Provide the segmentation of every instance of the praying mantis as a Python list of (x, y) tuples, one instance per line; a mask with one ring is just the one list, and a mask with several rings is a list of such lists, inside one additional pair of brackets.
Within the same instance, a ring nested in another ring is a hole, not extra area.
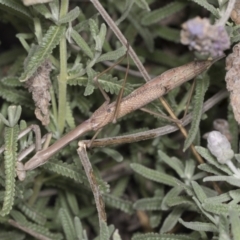
[(113, 121), (114, 117), (119, 118), (124, 116), (129, 113), (141, 108), (156, 99), (164, 95), (171, 90), (185, 82), (195, 77), (201, 73), (209, 68), (216, 60), (207, 60), (203, 61), (194, 61), (179, 67), (171, 69), (158, 76), (137, 89), (127, 96), (122, 99), (119, 104), (119, 108), (115, 116), (116, 102), (110, 103), (107, 101), (99, 108), (95, 111), (89, 119), (85, 121), (81, 124), (58, 140), (49, 147), (43, 150), (37, 152), (30, 160), (26, 162), (24, 166), (24, 170), (31, 170), (37, 168), (45, 163), (56, 153), (65, 146), (76, 139), (90, 131), (97, 131), (101, 129), (109, 123)]

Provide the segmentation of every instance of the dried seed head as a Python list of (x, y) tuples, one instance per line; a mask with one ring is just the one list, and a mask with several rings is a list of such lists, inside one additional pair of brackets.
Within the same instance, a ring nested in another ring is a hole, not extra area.
[(231, 149), (231, 145), (227, 138), (224, 135), (217, 131), (213, 131), (209, 133), (208, 136), (207, 140), (208, 144), (207, 146), (209, 150), (217, 159), (219, 163), (224, 164), (226, 163), (233, 158), (234, 154), (233, 150)]
[(46, 60), (37, 70), (33, 76), (26, 81), (25, 86), (29, 90), (27, 91), (32, 92), (32, 96), (35, 103), (36, 108), (35, 109), (35, 114), (37, 118), (41, 121), (43, 125), (48, 125), (50, 120), (49, 119), (49, 109), (50, 101), (51, 99), (49, 90), (51, 86), (50, 77), (50, 73), (52, 69), (52, 66), (50, 61)]
[(182, 25), (181, 36), (181, 43), (185, 45), (189, 45), (189, 49), (197, 51), (200, 54), (204, 56), (210, 56), (214, 58), (218, 57), (223, 55), (223, 51), (230, 47), (230, 40), (228, 35), (224, 27), (220, 25), (211, 25), (208, 19), (204, 18), (197, 17), (186, 22)]
[(240, 0), (236, 0), (234, 7), (231, 13), (231, 18), (235, 23), (236, 24), (240, 24)]
[(234, 114), (236, 120), (240, 125), (240, 107), (239, 109), (240, 103), (240, 42), (233, 47), (233, 53), (229, 55), (226, 59), (226, 68), (227, 72), (225, 77), (226, 85), (227, 83), (227, 88), (230, 93), (230, 99)]

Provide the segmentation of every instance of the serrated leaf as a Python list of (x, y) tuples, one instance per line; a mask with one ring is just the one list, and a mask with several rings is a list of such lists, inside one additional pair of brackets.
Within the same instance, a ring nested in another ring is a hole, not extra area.
[[(29, 11), (26, 6), (23, 5), (22, 2), (21, 2), (17, 0), (0, 0), (0, 5), (1, 5), (5, 6), (15, 11), (15, 13), (19, 13), (14, 15), (16, 16), (20, 16), (17, 14), (21, 13), (20, 14), (25, 16), (29, 21), (32, 17)], [(1, 9), (2, 7), (0, 6), (0, 7)]]
[(49, 57), (52, 52), (52, 51), (59, 43), (61, 38), (65, 31), (65, 27), (63, 26), (51, 26), (43, 37), (42, 41), (34, 53), (29, 60), (28, 64), (25, 66), (25, 70), (24, 71), (20, 77), (20, 81), (25, 81), (29, 79), (36, 71), (39, 66)]
[(80, 11), (79, 7), (76, 7), (70, 11), (64, 16), (60, 19), (59, 18), (58, 24), (62, 24), (69, 23), (73, 21), (79, 16), (80, 12)]
[(135, 234), (132, 238), (131, 240), (193, 240), (192, 236), (183, 235), (179, 234), (178, 235), (172, 234), (162, 234), (152, 233), (149, 233), (145, 234)]
[(25, 204), (21, 204), (23, 203), (19, 204), (18, 203), (18, 208), (29, 218), (35, 222), (41, 225), (44, 225), (46, 221), (46, 218), (42, 215), (40, 215), (42, 214), (31, 207)]
[(161, 210), (161, 207), (162, 197), (155, 197), (151, 198), (143, 198), (136, 201), (133, 206), (135, 208), (133, 209), (144, 210)]
[(70, 129), (74, 129), (76, 126), (73, 115), (72, 110), (69, 104), (69, 102), (67, 102), (66, 105), (66, 121), (70, 128)]
[(91, 19), (93, 18), (89, 19), (88, 23), (89, 25), (89, 29), (91, 33), (91, 35), (93, 38), (94, 39), (95, 39), (99, 32), (99, 30), (97, 22), (93, 19)]
[(184, 8), (187, 4), (186, 2), (173, 2), (159, 9), (153, 11), (147, 14), (143, 17), (141, 21), (142, 25), (147, 26), (151, 25), (158, 22), (163, 19), (177, 12), (178, 12)]
[(5, 128), (4, 136), (5, 146), (4, 157), (5, 177), (5, 193), (4, 197), (3, 206), (0, 212), (0, 216), (4, 216), (8, 215), (11, 210), (14, 203), (15, 191), (15, 180), (16, 172), (15, 170), (17, 158), (17, 139), (19, 131), (19, 129), (18, 125), (15, 126), (10, 128), (8, 127)]
[(59, 211), (59, 215), (62, 225), (66, 238), (66, 240), (69, 240), (76, 239), (74, 228), (73, 222), (70, 215), (66, 209), (62, 208), (60, 208)]
[(24, 85), (19, 81), (18, 77), (14, 77), (10, 76), (9, 77), (5, 77), (1, 79), (1, 82), (5, 85), (11, 87), (19, 87)]
[(117, 209), (119, 209), (124, 212), (127, 213), (131, 214), (133, 211), (133, 206), (132, 202), (125, 200), (122, 199), (109, 194), (103, 194), (102, 196), (106, 205), (113, 207)]
[(216, 8), (214, 8), (214, 6), (210, 4), (209, 4), (207, 0), (191, 0), (194, 2), (198, 4), (206, 9), (211, 12), (214, 16), (218, 18), (219, 16), (219, 14)]
[(90, 67), (87, 67), (86, 72), (87, 70), (88, 80), (87, 85), (84, 92), (84, 96), (87, 96), (92, 94), (94, 90), (93, 80), (96, 74), (94, 70)]
[(164, 173), (153, 170), (145, 167), (145, 166), (138, 164), (134, 163), (130, 165), (133, 170), (144, 177), (153, 181), (157, 182), (170, 186), (178, 186), (179, 179), (178, 181), (178, 179)]
[(109, 229), (105, 221), (101, 221), (100, 224), (100, 240), (109, 240), (110, 238), (110, 234)]
[(218, 231), (217, 227), (213, 224), (211, 223), (195, 222), (186, 222), (180, 218), (178, 221), (187, 228), (193, 230), (197, 231), (210, 232), (218, 232)]
[(85, 179), (79, 172), (75, 167), (75, 165), (71, 165), (66, 163), (60, 162), (62, 161), (59, 161), (55, 162), (47, 162), (47, 163), (43, 165), (43, 169), (44, 168), (50, 171), (57, 173), (61, 175), (72, 179), (79, 183), (82, 183)]
[(15, 104), (19, 104), (23, 106), (27, 107), (31, 109), (35, 108), (34, 107), (32, 103), (30, 94), (29, 94), (25, 91), (5, 86), (0, 83), (0, 89), (1, 87), (0, 95), (2, 98), (10, 102), (11, 103)]
[(196, 93), (194, 97), (193, 114), (192, 122), (191, 123), (191, 127), (189, 131), (188, 130), (188, 135), (185, 141), (183, 151), (187, 151), (186, 150), (193, 142), (199, 130), (199, 126), (202, 115), (202, 109), (204, 100), (204, 96), (209, 85), (209, 77), (205, 74), (198, 77), (197, 76), (196, 89)]

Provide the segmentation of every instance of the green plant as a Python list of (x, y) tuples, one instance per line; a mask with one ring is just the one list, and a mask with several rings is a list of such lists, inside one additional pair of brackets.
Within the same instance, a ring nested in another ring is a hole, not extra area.
[[(137, 143), (132, 141), (122, 146), (95, 148), (89, 151), (89, 157), (92, 167), (90, 172), (83, 168), (77, 155), (77, 141), (70, 143), (42, 167), (27, 172), (20, 180), (16, 179), (16, 175), (25, 174), (23, 165), (18, 165), (18, 159), (23, 158), (21, 154), (37, 139), (41, 139), (37, 129), (34, 137), (31, 131), (20, 138), (18, 134), (33, 123), (40, 125), (42, 133), (52, 132), (53, 143), (89, 117), (104, 101), (93, 80), (97, 75), (125, 55), (128, 48), (130, 58), (134, 52), (127, 47), (131, 45), (137, 54), (135, 61), (130, 60), (130, 68), (124, 94), (128, 94), (145, 82), (139, 78), (142, 74), (146, 81), (150, 79), (149, 73), (158, 75), (167, 70), (185, 64), (193, 59), (193, 54), (180, 43), (181, 24), (197, 16), (200, 12), (214, 23), (219, 21), (224, 28), (231, 44), (239, 41), (239, 26), (230, 20), (227, 8), (236, 1), (205, 0), (177, 1), (134, 0), (128, 1), (117, 1), (105, 0), (100, 2), (118, 26), (121, 33), (101, 11), (97, 0), (83, 1), (55, 0), (34, 5), (34, 1), (0, 0), (1, 26), (8, 26), (15, 31), (19, 43), (4, 50), (5, 43), (3, 37), (0, 59), (0, 75), (1, 119), (0, 126), (2, 151), (0, 170), (0, 202), (2, 206), (0, 213), (1, 230), (0, 239), (54, 239), (94, 239), (108, 240), (112, 234), (114, 239), (213, 239), (238, 239), (239, 211), (239, 179), (227, 166), (223, 165), (203, 147), (204, 143), (200, 141), (201, 134), (211, 130), (212, 123), (220, 115), (228, 119), (232, 148), (235, 153), (234, 165), (238, 167), (238, 128), (230, 105), (224, 100), (222, 110), (215, 104), (227, 97), (224, 81), (224, 61), (219, 61), (207, 72), (197, 77), (193, 100), (189, 105), (188, 109), (192, 114), (191, 126), (185, 143), (182, 135), (176, 133)], [(174, 128), (168, 120), (154, 117), (146, 113), (136, 111), (114, 124), (110, 124), (99, 133), (98, 138), (114, 138), (122, 133), (129, 134), (159, 127)], [(123, 60), (121, 65), (100, 76), (98, 80), (103, 89), (114, 98), (120, 91), (127, 67), (127, 61)], [(169, 92), (166, 98), (176, 117), (182, 117), (192, 91), (189, 82)], [(107, 221), (100, 221), (94, 202), (91, 183), (97, 187), (100, 198), (105, 204)], [(166, 115), (166, 109), (157, 101), (153, 101), (148, 108)], [(213, 111), (202, 114), (202, 109), (212, 102)], [(192, 144), (200, 146), (193, 154), (189, 149)], [(195, 53), (199, 58), (206, 53), (205, 49)], [(202, 181), (221, 181), (226, 183), (208, 184)], [(196, 156), (200, 162), (204, 158), (207, 162), (197, 166)], [(88, 133), (86, 137), (90, 139), (94, 134)], [(204, 104), (204, 98), (210, 99)], [(141, 233), (146, 230), (153, 233)]]

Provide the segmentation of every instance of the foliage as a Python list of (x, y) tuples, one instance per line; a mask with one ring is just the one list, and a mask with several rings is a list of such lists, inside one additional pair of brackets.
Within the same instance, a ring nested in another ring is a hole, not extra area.
[[(237, 240), (240, 234), (239, 229), (240, 203), (239, 178), (240, 156), (238, 152), (238, 126), (235, 120), (231, 106), (227, 100), (222, 101), (220, 108), (212, 97), (225, 88), (224, 75), (224, 61), (218, 61), (207, 71), (196, 77), (196, 87), (192, 89), (192, 82), (177, 86), (161, 99), (153, 102), (146, 107), (159, 114), (154, 115), (141, 111), (136, 111), (117, 120), (117, 124), (109, 124), (98, 133), (97, 138), (103, 139), (106, 145), (109, 138), (114, 146), (103, 146), (96, 149), (93, 141), (85, 160), (90, 170), (85, 172), (77, 153), (78, 146), (75, 133), (81, 130), (78, 125), (88, 119), (96, 109), (108, 109), (99, 88), (110, 95), (111, 102), (115, 100), (123, 87), (126, 69), (130, 66), (124, 90), (123, 98), (145, 83), (140, 77), (143, 70), (138, 69), (134, 63), (136, 59), (143, 63), (151, 77), (157, 76), (170, 69), (191, 62), (196, 58), (191, 51), (181, 44), (181, 26), (185, 21), (200, 15), (215, 22), (224, 16), (229, 1), (211, 0), (172, 1), (144, 0), (117, 1), (107, 0), (74, 1), (70, 0), (53, 0), (46, 3), (32, 4), (36, 1), (0, 0), (0, 5), (2, 36), (0, 42), (0, 96), (1, 100), (0, 111), (0, 157), (1, 161), (0, 170), (0, 239), (66, 239), (97, 240), (144, 239), (155, 240), (226, 239)], [(228, 122), (232, 148), (235, 154), (231, 165), (219, 163), (206, 147), (206, 141), (200, 138), (205, 133), (212, 130), (213, 123), (220, 115)], [(51, 144), (60, 141), (61, 149), (43, 165), (25, 172), (25, 163), (34, 155), (39, 143), (45, 141), (43, 135), (52, 132)], [(38, 95), (38, 100), (51, 102), (49, 112), (50, 123), (45, 127), (37, 120), (38, 108), (30, 92), (29, 80), (35, 78), (39, 84), (47, 85), (46, 91)], [(191, 125), (184, 134), (177, 130), (176, 123), (158, 115), (169, 115), (166, 105), (170, 105), (176, 118), (190, 119), (189, 115), (185, 118), (185, 111), (192, 114)], [(229, 17), (228, 22), (224, 23), (232, 43), (239, 42), (239, 27)], [(111, 19), (101, 16), (102, 12), (96, 5), (100, 2), (119, 28), (116, 32), (109, 24)], [(62, 136), (72, 130), (71, 141), (67, 143), (62, 143)], [(116, 146), (119, 142), (112, 141), (126, 137), (128, 144)], [(94, 133), (88, 130), (83, 139), (92, 139)], [(209, 105), (208, 99), (213, 102), (211, 111), (207, 112), (203, 109)], [(136, 51), (135, 59), (131, 59), (131, 47)], [(101, 207), (96, 206), (96, 194)], [(129, 133), (135, 137), (129, 140)], [(44, 82), (50, 78), (51, 84)], [(147, 130), (158, 128), (150, 133)], [(122, 39), (121, 34), (125, 36), (127, 40)], [(228, 97), (226, 93), (221, 99)], [(106, 212), (107, 220), (103, 219)], [(118, 64), (109, 69), (114, 63)], [(162, 132), (157, 135), (159, 128)]]

